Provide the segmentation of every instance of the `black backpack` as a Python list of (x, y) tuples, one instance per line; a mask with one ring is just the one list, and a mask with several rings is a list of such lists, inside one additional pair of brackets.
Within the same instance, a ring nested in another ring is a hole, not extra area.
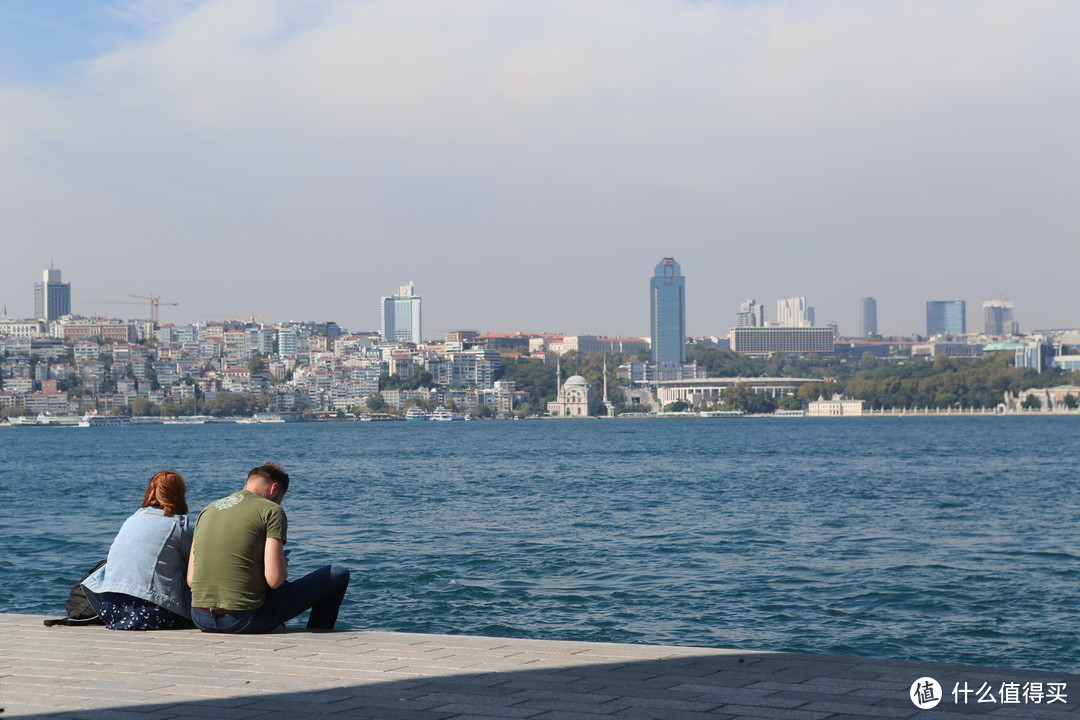
[(65, 604), (67, 617), (55, 619), (48, 619), (43, 621), (45, 626), (65, 625), (103, 625), (104, 623), (100, 616), (101, 599), (99, 594), (92, 591), (82, 585), (82, 581), (106, 564), (106, 560), (102, 560), (83, 576), (72, 588)]

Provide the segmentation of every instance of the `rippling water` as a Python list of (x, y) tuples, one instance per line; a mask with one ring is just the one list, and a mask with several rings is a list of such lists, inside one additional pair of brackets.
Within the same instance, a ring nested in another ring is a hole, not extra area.
[(1077, 418), (980, 418), (759, 419), (403, 423), (0, 429), (0, 611), (59, 614), (71, 582), (103, 555), (121, 522), (137, 506), (151, 473), (171, 466), (186, 475), (193, 509), (239, 488), (247, 469), (269, 459), (281, 462), (295, 479), (287, 499), (294, 574), (335, 560), (354, 571), (342, 621), (350, 628), (789, 650), (1080, 671), (1080, 506), (1076, 483)]

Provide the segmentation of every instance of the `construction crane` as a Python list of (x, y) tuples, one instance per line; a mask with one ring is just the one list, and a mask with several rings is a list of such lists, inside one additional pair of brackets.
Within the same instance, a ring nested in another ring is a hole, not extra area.
[(172, 302), (161, 302), (161, 296), (152, 294), (145, 296), (140, 295), (128, 294), (128, 297), (136, 298), (147, 302), (129, 301), (87, 301), (92, 304), (115, 304), (144, 305), (149, 304), (150, 308), (150, 321), (157, 327), (159, 318), (159, 307), (163, 305), (168, 306), (176, 306), (180, 303)]

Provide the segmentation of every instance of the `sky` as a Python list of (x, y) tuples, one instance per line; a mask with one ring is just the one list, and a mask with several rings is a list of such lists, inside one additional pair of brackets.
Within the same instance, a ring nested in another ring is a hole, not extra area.
[(0, 0), (0, 299), (11, 318), (33, 315), (33, 284), (51, 263), (72, 286), (73, 312), (135, 318), (147, 315), (128, 295), (161, 295), (163, 323), (261, 315), (268, 320), (333, 320), (353, 331), (379, 329), (379, 299), (412, 280), (423, 299), (426, 338), (456, 329), (648, 336), (648, 280), (661, 257), (675, 257), (686, 279), (688, 333), (726, 335), (741, 301), (752, 296), (774, 320), (777, 298), (805, 295), (820, 324), (836, 321), (842, 334), (857, 334), (860, 297), (876, 297), (881, 333), (924, 333), (926, 300), (966, 299), (969, 329), (981, 329), (981, 301), (1007, 297), (1022, 329), (1079, 327), (1080, 216), (1080, 4), (1066, 0), (805, 0), (152, 0)]

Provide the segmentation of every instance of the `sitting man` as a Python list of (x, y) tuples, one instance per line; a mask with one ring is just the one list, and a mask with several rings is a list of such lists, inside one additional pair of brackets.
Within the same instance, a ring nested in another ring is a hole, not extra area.
[(349, 570), (336, 565), (326, 566), (296, 581), (288, 582), (284, 545), (287, 539), (287, 517), (280, 503), (288, 488), (289, 476), (277, 463), (267, 463), (250, 471), (243, 490), (212, 503), (203, 510), (196, 527), (187, 570), (187, 578), (192, 590), (192, 620), (203, 632), (246, 633), (269, 633), (286, 621), (311, 608), (308, 629), (333, 630), (349, 580)]

